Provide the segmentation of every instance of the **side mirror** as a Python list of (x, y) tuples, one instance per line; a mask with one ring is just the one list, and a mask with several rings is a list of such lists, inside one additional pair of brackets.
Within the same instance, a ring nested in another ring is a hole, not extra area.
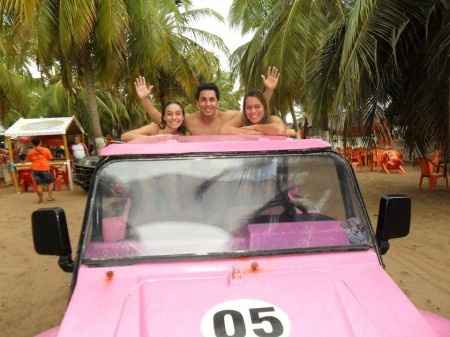
[(404, 195), (383, 195), (380, 200), (379, 208), (378, 221), (376, 232), (376, 238), (381, 254), (385, 254), (389, 248), (389, 242), (388, 240), (407, 236), (409, 234), (411, 214), (411, 202), (410, 198)]
[(32, 229), (34, 245), (36, 252), (43, 255), (54, 255), (59, 256), (59, 265), (65, 272), (73, 272), (73, 263), (71, 255), (72, 253), (65, 214), (62, 208), (54, 207), (56, 208), (44, 208), (36, 210), (32, 214)]

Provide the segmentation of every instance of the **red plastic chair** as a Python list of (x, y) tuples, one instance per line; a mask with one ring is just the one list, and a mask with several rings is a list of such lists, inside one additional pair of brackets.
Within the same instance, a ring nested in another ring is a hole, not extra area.
[(384, 152), (381, 163), (383, 169), (386, 173), (390, 173), (391, 170), (398, 170), (401, 174), (405, 174), (407, 172), (406, 171), (403, 166), (403, 157), (401, 153), (399, 151), (395, 150), (388, 150)]
[(357, 152), (351, 148), (350, 147), (343, 149), (343, 153), (342, 153), (347, 160), (352, 166), (355, 171), (360, 163), (357, 154)]
[(368, 161), (370, 161), (371, 172), (372, 170), (373, 172), (374, 167), (381, 166), (382, 164), (382, 160), (384, 156), (385, 152), (385, 150), (380, 148), (375, 148), (370, 151), (372, 152), (368, 154)]
[(56, 191), (60, 191), (62, 188), (63, 183), (64, 185), (68, 186), (68, 176), (66, 170), (57, 167), (53, 167), (52, 166), (51, 171), (55, 178), (54, 187), (54, 188)]
[(343, 154), (348, 161), (351, 162), (352, 154), (352, 148), (348, 147), (349, 148), (344, 148), (343, 150)]
[(18, 173), (18, 179), (20, 187), (22, 192), (27, 192), (29, 187), (31, 187), (34, 193), (35, 191), (36, 193), (37, 187), (36, 183), (34, 180), (32, 176), (31, 170), (19, 170)]
[(448, 178), (445, 172), (443, 173), (439, 173), (433, 172), (434, 166), (432, 162), (432, 161), (427, 158), (421, 158), (418, 160), (421, 170), (421, 174), (420, 178), (419, 185), (420, 190), (422, 190), (423, 179), (428, 177), (429, 181), (429, 190), (432, 191), (434, 187), (437, 183), (438, 178), (442, 178), (445, 179), (446, 183), (446, 187), (448, 190)]
[(440, 150), (436, 150), (432, 153), (431, 157), (431, 161), (433, 164), (433, 172), (439, 173), (441, 166), (444, 170), (444, 159), (442, 155), (442, 151)]
[(364, 166), (365, 164), (364, 156), (365, 158), (364, 152), (365, 150), (361, 148), (355, 148), (352, 150), (351, 159), (352, 165), (360, 166)]

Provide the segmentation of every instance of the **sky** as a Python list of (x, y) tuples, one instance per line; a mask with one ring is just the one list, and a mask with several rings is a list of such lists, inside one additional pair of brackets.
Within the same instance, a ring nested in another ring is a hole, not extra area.
[[(228, 13), (232, 3), (232, 0), (192, 0), (193, 8), (211, 8), (223, 16), (225, 20), (225, 23), (221, 23), (212, 18), (203, 18), (199, 22), (191, 24), (192, 26), (215, 34), (221, 37), (224, 41), (231, 53), (241, 45), (248, 41), (251, 37), (248, 35), (242, 37), (239, 29), (230, 29), (228, 21)], [(222, 69), (229, 71), (229, 61), (227, 56), (216, 50), (210, 49), (215, 52), (219, 58), (221, 63)]]

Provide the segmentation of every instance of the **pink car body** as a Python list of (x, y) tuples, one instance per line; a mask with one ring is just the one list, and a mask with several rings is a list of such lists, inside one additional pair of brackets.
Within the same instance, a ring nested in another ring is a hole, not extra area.
[[(419, 311), (385, 272), (376, 244), (360, 250), (302, 251), (286, 251), (297, 245), (305, 249), (314, 247), (347, 245), (349, 240), (340, 220), (323, 220), (272, 223), (267, 225), (249, 224), (244, 233), (238, 232), (226, 242), (232, 250), (247, 249), (252, 252), (267, 252), (236, 256), (165, 259), (146, 259), (145, 254), (124, 263), (115, 263), (114, 259), (102, 259), (105, 249), (110, 256), (125, 256), (141, 249), (140, 244), (125, 240), (125, 219), (130, 211), (129, 199), (122, 215), (107, 218), (103, 225), (103, 242), (85, 242), (78, 263), (73, 292), (64, 317), (59, 327), (40, 333), (38, 337), (239, 337), (253, 336), (276, 337), (313, 337), (322, 336), (347, 337), (450, 337), (450, 322), (439, 316)], [(120, 158), (131, 154), (140, 156), (233, 153), (269, 153), (273, 151), (306, 151), (317, 153), (329, 151), (329, 144), (321, 140), (311, 139), (301, 141), (275, 137), (214, 138), (190, 137), (184, 138), (164, 137), (142, 144), (114, 144), (104, 149), (102, 155), (111, 158)], [(84, 263), (93, 258), (97, 263)]]

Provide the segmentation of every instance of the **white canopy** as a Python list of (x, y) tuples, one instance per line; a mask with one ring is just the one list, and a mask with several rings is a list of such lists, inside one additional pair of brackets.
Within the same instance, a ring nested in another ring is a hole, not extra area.
[(73, 117), (41, 118), (29, 119), (21, 118), (18, 120), (9, 128), (5, 132), (5, 136), (11, 138), (15, 138), (23, 136), (38, 136), (53, 135), (76, 134), (85, 133), (79, 122)]

